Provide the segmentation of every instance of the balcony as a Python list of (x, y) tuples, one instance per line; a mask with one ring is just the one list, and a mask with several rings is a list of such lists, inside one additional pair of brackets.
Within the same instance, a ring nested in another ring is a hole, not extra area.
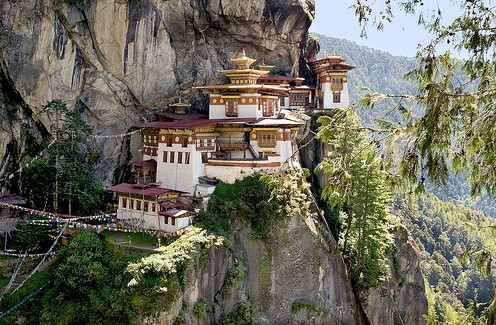
[(220, 151), (234, 151), (239, 150), (237, 151), (246, 150), (248, 147), (248, 143), (240, 141), (231, 141), (227, 142), (217, 142), (217, 147), (218, 147)]

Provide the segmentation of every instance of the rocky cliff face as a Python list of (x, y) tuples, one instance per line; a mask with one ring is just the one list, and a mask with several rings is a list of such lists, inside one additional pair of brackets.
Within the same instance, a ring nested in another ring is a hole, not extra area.
[(364, 310), (372, 324), (381, 324), (385, 325), (402, 324), (427, 324), (423, 316), (427, 314), (428, 310), (428, 305), (425, 293), (424, 279), (420, 267), (420, 261), (417, 247), (413, 240), (409, 235), (407, 230), (404, 226), (400, 226), (396, 229), (395, 236), (395, 249), (390, 253), (389, 258), (391, 274), (391, 278), (379, 287), (370, 289), (362, 295), (361, 299)]
[[(214, 324), (224, 315), (232, 311), (243, 302), (249, 301), (256, 307), (258, 324), (368, 324), (351, 286), (344, 263), (334, 240), (327, 231), (315, 213), (302, 217), (296, 213), (272, 224), (269, 239), (265, 240), (253, 239), (250, 228), (240, 220), (234, 226), (234, 243), (232, 249), (220, 248), (211, 248), (208, 253), (208, 257), (196, 257), (196, 261), (188, 266), (186, 274), (187, 283), (181, 296), (177, 298), (171, 310), (161, 312), (157, 317), (136, 319), (136, 324), (172, 324), (181, 313), (186, 324)], [(228, 272), (238, 258), (245, 270), (242, 283), (236, 286), (227, 286), (225, 281)], [(214, 307), (212, 311), (207, 313), (200, 319), (195, 316), (194, 307), (201, 300)]]
[[(347, 274), (347, 270), (336, 243), (318, 214), (310, 213), (303, 217), (297, 214), (287, 216), (272, 224), (269, 238), (265, 240), (253, 239), (250, 228), (241, 220), (234, 223), (234, 245), (229, 249), (222, 247), (212, 248), (203, 256), (198, 255), (188, 267), (185, 278), (187, 282), (181, 295), (177, 297), (171, 309), (162, 311), (156, 317), (139, 317), (135, 324), (171, 324), (179, 317), (187, 324), (213, 324), (248, 300), (258, 312), (256, 318), (259, 324), (375, 324), (380, 325), (409, 324), (426, 324), (423, 315), (427, 313), (427, 304), (417, 250), (406, 229), (400, 225), (396, 231), (396, 248), (389, 254), (391, 277), (379, 287), (366, 290), (357, 299)], [(242, 282), (234, 286), (228, 284), (226, 279), (237, 259), (245, 270)], [(198, 318), (195, 307), (200, 301), (213, 308)]]
[[(8, 160), (9, 154), (21, 157), (25, 154), (26, 144), (21, 134), (39, 121), (37, 135), (44, 131), (50, 132), (53, 119), (42, 111), (42, 105), (53, 99), (60, 99), (79, 109), (98, 134), (107, 135), (126, 132), (134, 123), (147, 119), (153, 111), (181, 98), (190, 99), (197, 110), (205, 109), (202, 95), (193, 91), (192, 86), (219, 81), (217, 71), (231, 66), (230, 59), (245, 49), (249, 56), (276, 65), (280, 72), (293, 75), (306, 72), (305, 55), (307, 48), (307, 32), (314, 14), (314, 0), (259, 0), (255, 1), (191, 0), (168, 1), (160, 0), (116, 0), (80, 1), (82, 6), (68, 5), (63, 0), (28, 0), (24, 1), (3, 1), (0, 5), (0, 17), (2, 25), (2, 51), (0, 57), (3, 78), (16, 98), (17, 110), (2, 120), (0, 131), (0, 161), (9, 161), (10, 169), (16, 169), (20, 159)], [(107, 183), (113, 178), (113, 172), (129, 158), (117, 159), (122, 151), (122, 139), (98, 140), (103, 155), (100, 178)]]

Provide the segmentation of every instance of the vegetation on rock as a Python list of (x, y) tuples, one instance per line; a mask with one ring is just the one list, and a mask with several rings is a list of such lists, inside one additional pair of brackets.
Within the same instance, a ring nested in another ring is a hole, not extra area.
[(258, 319), (258, 313), (255, 305), (249, 300), (239, 304), (234, 310), (222, 316), (219, 321), (219, 325), (253, 325), (257, 323)]
[(264, 238), (268, 232), (268, 226), (271, 220), (276, 214), (276, 206), (270, 201), (270, 193), (266, 185), (259, 181), (259, 177), (249, 176), (232, 184), (228, 184), (220, 182), (217, 186), (209, 203), (206, 211), (201, 211), (199, 215), (195, 218), (195, 222), (199, 223), (204, 228), (229, 239), (232, 234), (231, 223), (236, 219), (243, 220), (249, 224), (254, 238)]

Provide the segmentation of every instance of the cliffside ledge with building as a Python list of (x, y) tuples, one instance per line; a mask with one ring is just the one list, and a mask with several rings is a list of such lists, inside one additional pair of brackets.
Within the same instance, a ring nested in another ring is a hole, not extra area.
[[(206, 111), (206, 97), (192, 87), (220, 82), (218, 71), (229, 67), (231, 58), (239, 54), (244, 48), (251, 57), (259, 58), (268, 63), (276, 63), (282, 75), (304, 75), (308, 69), (304, 54), (308, 49), (308, 29), (314, 16), (314, 1), (277, 0), (243, 1), (201, 1), (197, 0), (173, 1), (150, 0), (130, 1), (84, 1), (81, 8), (56, 0), (30, 0), (21, 2), (3, 1), (0, 5), (0, 20), (2, 25), (0, 65), (3, 98), (0, 110), (0, 178), (21, 167), (27, 154), (34, 155), (28, 148), (41, 143), (42, 137), (52, 133), (54, 121), (41, 107), (51, 100), (60, 99), (71, 107), (76, 106), (98, 135), (105, 136), (125, 133), (135, 124), (148, 121), (156, 111), (181, 98), (189, 98), (196, 111)], [(102, 153), (99, 179), (110, 185), (130, 159), (134, 149), (128, 150), (126, 139), (115, 137), (101, 137), (96, 142)], [(5, 185), (17, 190), (19, 183), (15, 174)]]
[[(318, 46), (308, 40), (308, 28), (313, 17), (314, 0), (207, 1), (193, 0), (175, 1), (149, 0), (131, 1), (118, 0), (84, 1), (85, 8), (63, 5), (61, 1), (28, 0), (20, 2), (4, 1), (0, 6), (0, 18), (4, 28), (2, 45), (6, 45), (0, 56), (2, 97), (0, 108), (0, 184), (16, 191), (20, 186), (18, 170), (24, 163), (30, 147), (40, 144), (53, 130), (54, 120), (41, 108), (50, 100), (59, 99), (78, 109), (100, 137), (94, 141), (102, 153), (98, 178), (106, 185), (119, 182), (121, 171), (139, 150), (121, 137), (112, 137), (127, 132), (132, 125), (149, 122), (154, 113), (181, 98), (190, 98), (194, 111), (206, 111), (206, 96), (193, 91), (193, 87), (219, 82), (217, 71), (229, 68), (231, 58), (246, 49), (251, 57), (261, 58), (267, 63), (277, 63), (278, 74), (295, 76), (308, 74), (307, 59)], [(249, 230), (243, 222), (234, 223), (235, 233), (232, 248), (209, 248), (208, 259), (195, 258), (186, 271), (188, 280), (181, 294), (170, 311), (159, 311), (159, 317), (137, 319), (136, 323), (169, 324), (181, 313), (184, 299), (193, 304), (203, 298), (215, 306), (214, 313), (200, 320), (191, 314), (185, 318), (187, 324), (210, 324), (220, 316), (234, 310), (240, 303), (251, 300), (259, 310), (259, 323), (367, 324), (371, 320), (385, 320), (393, 325), (400, 319), (411, 319), (422, 324), (421, 314), (426, 308), (426, 302), (421, 299), (415, 304), (408, 302), (409, 292), (422, 293), (423, 283), (418, 277), (418, 261), (410, 242), (401, 242), (405, 264), (412, 275), (389, 282), (379, 289), (370, 291), (367, 305), (361, 306), (353, 290), (337, 245), (316, 211), (304, 215), (292, 214), (272, 225), (269, 241), (253, 239)], [(226, 297), (219, 295), (228, 272), (238, 258), (242, 261), (247, 273), (242, 283)], [(1, 178), (8, 174), (14, 175), (7, 180)]]

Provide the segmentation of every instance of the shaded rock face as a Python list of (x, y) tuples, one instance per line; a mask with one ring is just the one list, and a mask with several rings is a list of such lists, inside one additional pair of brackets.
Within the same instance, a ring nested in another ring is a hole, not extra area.
[[(62, 1), (27, 0), (23, 1), (3, 1), (0, 5), (0, 18), (4, 29), (2, 43), (5, 47), (0, 59), (4, 74), (20, 97), (18, 104), (27, 108), (46, 130), (50, 131), (53, 120), (42, 111), (42, 105), (53, 99), (60, 99), (67, 102), (69, 107), (76, 105), (98, 134), (106, 135), (126, 132), (134, 123), (148, 119), (154, 110), (162, 108), (181, 97), (192, 100), (195, 110), (205, 110), (205, 96), (192, 90), (193, 86), (220, 81), (217, 71), (232, 67), (230, 59), (245, 49), (248, 56), (276, 65), (280, 72), (294, 75), (305, 74), (307, 67), (304, 56), (307, 44), (308, 30), (314, 14), (314, 0), (259, 0), (255, 1), (189, 0), (170, 1), (158, 0), (143, 0), (135, 1), (117, 0), (85, 1), (82, 9), (61, 4)], [(122, 151), (122, 139), (107, 139), (98, 143), (103, 153), (101, 178), (108, 183), (115, 168), (130, 158), (117, 159)], [(7, 155), (6, 143), (0, 146), (0, 160)], [(13, 139), (3, 142), (23, 141), (14, 135)]]
[(361, 300), (363, 301), (362, 305), (367, 316), (372, 324), (390, 325), (397, 324), (427, 324), (423, 316), (427, 314), (428, 310), (428, 303), (425, 294), (424, 278), (421, 272), (418, 250), (413, 240), (409, 235), (405, 227), (401, 226), (396, 229), (395, 236), (396, 250), (390, 254), (389, 260), (392, 277), (389, 281), (382, 283), (380, 287), (370, 289), (362, 295)]
[[(161, 312), (156, 317), (138, 318), (135, 324), (172, 324), (179, 315), (183, 315), (186, 324), (215, 324), (223, 315), (232, 311), (241, 303), (250, 300), (258, 312), (258, 324), (367, 324), (346, 272), (346, 268), (334, 240), (325, 230), (320, 230), (322, 222), (309, 215), (304, 220), (298, 214), (273, 223), (270, 239), (264, 241), (253, 239), (249, 228), (240, 222), (236, 225), (233, 248), (211, 248), (206, 256), (201, 257), (197, 256), (195, 262), (189, 264), (185, 277), (187, 281), (182, 294), (178, 297), (170, 310)], [(226, 286), (225, 280), (229, 270), (234, 265), (236, 258), (241, 262), (245, 270), (242, 284), (238, 286)], [(200, 299), (213, 307), (213, 312), (207, 312), (200, 320), (195, 316), (194, 307)]]
[[(320, 230), (321, 222), (308, 215), (304, 221), (299, 215), (289, 217), (273, 228), (270, 238), (266, 243), (252, 240), (249, 230), (239, 231), (235, 237), (235, 250), (242, 253), (243, 263), (248, 269), (243, 293), (251, 298), (259, 308), (261, 324), (366, 324), (348, 277), (345, 265), (335, 242), (331, 235), (325, 230)], [(298, 304), (305, 307), (297, 308)]]

